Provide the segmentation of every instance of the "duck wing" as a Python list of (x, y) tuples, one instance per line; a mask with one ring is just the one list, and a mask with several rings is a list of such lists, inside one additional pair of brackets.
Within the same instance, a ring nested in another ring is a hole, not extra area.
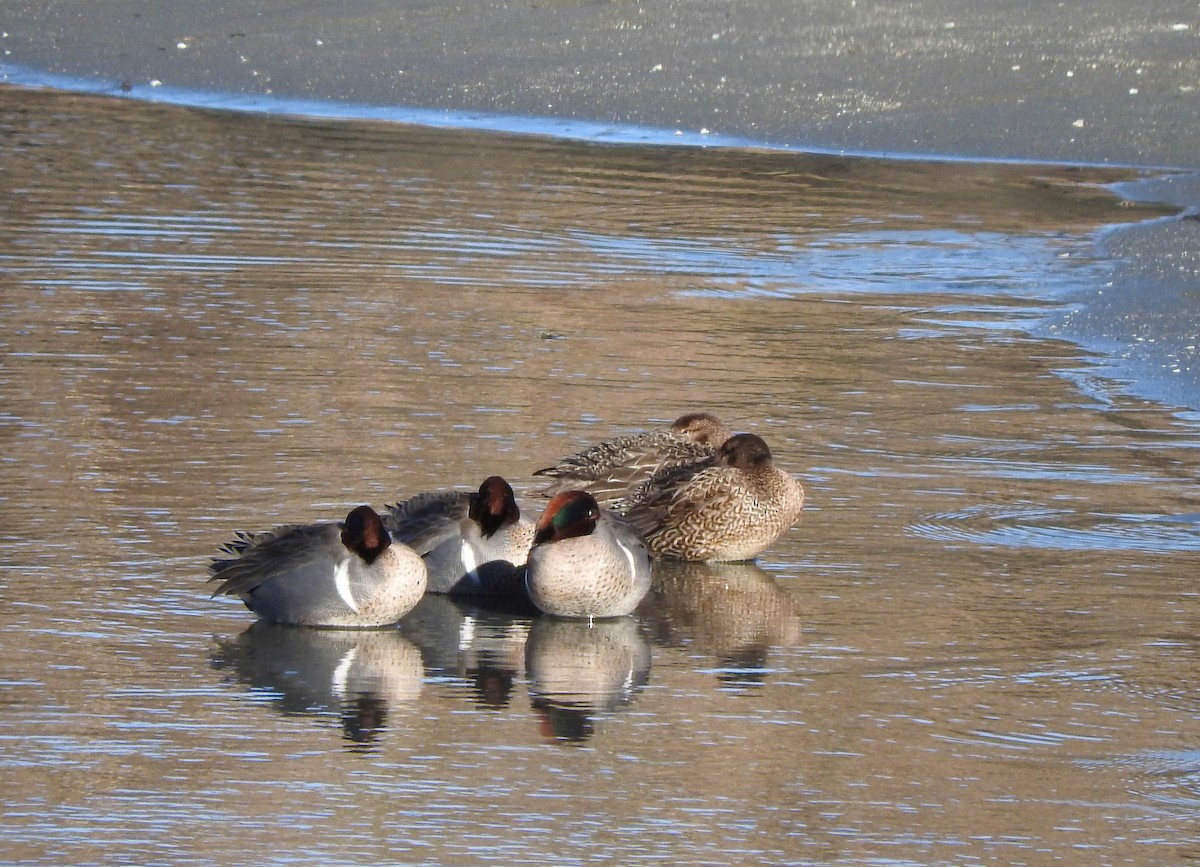
[(656, 477), (678, 467), (696, 464), (712, 457), (714, 452), (708, 445), (692, 442), (666, 431), (624, 437), (598, 444), (583, 452), (565, 459), (555, 466), (538, 470), (534, 475), (548, 476), (557, 480), (542, 491), (545, 496), (552, 496), (565, 490), (582, 489), (592, 494), (600, 504), (613, 508), (616, 502), (633, 496), (641, 486)]
[(423, 556), (436, 548), (445, 541), (461, 536), (464, 521), (468, 521), (470, 508), (474, 494), (468, 492), (446, 491), (419, 494), (401, 503), (388, 506), (383, 519), (385, 527), (394, 540), (410, 546), (418, 555)]
[(678, 523), (693, 512), (708, 512), (719, 515), (725, 513), (741, 499), (744, 486), (739, 472), (731, 468), (717, 465), (712, 461), (668, 470), (648, 482), (626, 505), (623, 511), (626, 520), (645, 536), (664, 526)]
[(212, 595), (235, 595), (249, 592), (267, 581), (303, 570), (306, 566), (323, 560), (328, 562), (334, 558), (341, 543), (339, 523), (308, 525), (289, 525), (258, 533), (239, 533), (236, 538), (223, 546), (220, 552), (234, 556), (214, 558), (208, 567), (212, 573), (209, 581), (222, 581)]

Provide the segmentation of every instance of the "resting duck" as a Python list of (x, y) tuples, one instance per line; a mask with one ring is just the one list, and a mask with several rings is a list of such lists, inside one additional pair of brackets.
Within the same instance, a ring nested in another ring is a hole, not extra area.
[(534, 543), (529, 555), (527, 574), (527, 588), (531, 600), (542, 612), (558, 616), (593, 619), (624, 616), (632, 612), (648, 592), (650, 585), (650, 565), (648, 553), (636, 531), (618, 516), (600, 507), (592, 495), (583, 491), (566, 491), (554, 496), (537, 522)]
[(524, 596), (524, 568), (534, 534), (533, 522), (522, 517), (511, 486), (501, 476), (490, 476), (475, 493), (449, 491), (420, 494), (389, 508), (383, 521), (392, 538), (409, 546), (424, 559), (428, 573), (428, 592), (464, 595)]
[(703, 461), (658, 475), (632, 495), (624, 516), (643, 536), (654, 557), (699, 561), (732, 561), (752, 559), (777, 541), (799, 519), (804, 503), (804, 491), (800, 482), (790, 474), (774, 466), (771, 452), (763, 439), (753, 434), (740, 434), (727, 439), (718, 450), (716, 460)]
[(577, 454), (564, 458), (556, 465), (538, 470), (533, 475), (549, 477), (554, 480), (542, 493), (551, 496), (565, 490), (587, 490), (603, 506), (619, 508), (624, 497), (654, 476), (675, 467), (714, 457), (717, 449), (732, 433), (715, 415), (704, 412), (683, 414), (669, 427), (619, 437), (600, 442)]
[(221, 582), (213, 595), (239, 595), (250, 610), (268, 622), (312, 626), (362, 628), (385, 626), (397, 622), (415, 606), (425, 592), (427, 581), (425, 562), (407, 546), (392, 541), (379, 515), (367, 505), (353, 509), (343, 522), (286, 526), (255, 534), (242, 533), (220, 550), (230, 558), (215, 558), (210, 566), (211, 580)]

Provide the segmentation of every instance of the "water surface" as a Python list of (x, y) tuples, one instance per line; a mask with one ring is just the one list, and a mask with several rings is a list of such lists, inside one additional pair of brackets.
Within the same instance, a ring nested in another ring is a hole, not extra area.
[[(1135, 179), (1127, 170), (904, 163), (750, 152), (605, 146), (403, 126), (289, 121), (43, 92), (0, 90), (1, 197), (0, 538), (4, 539), (1, 746), (4, 859), (29, 863), (686, 864), (1184, 862), (1200, 855), (1200, 706), (1195, 689), (1200, 451), (1188, 417), (1109, 385), (1084, 349), (1051, 334), (1053, 323), (1118, 267), (1097, 241), (1119, 225), (1169, 217), (1170, 209), (1120, 200), (1105, 185)], [(207, 599), (205, 559), (237, 529), (340, 517), (351, 507), (505, 474), (537, 511), (533, 469), (604, 436), (645, 427), (703, 408), (764, 437), (811, 494), (802, 523), (754, 564), (659, 566), (653, 595), (634, 616), (593, 627), (430, 597), (395, 630), (355, 633), (262, 627), (236, 601)]]

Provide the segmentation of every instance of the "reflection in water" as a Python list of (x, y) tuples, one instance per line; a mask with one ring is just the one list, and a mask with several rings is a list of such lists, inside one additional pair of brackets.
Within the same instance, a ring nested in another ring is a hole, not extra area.
[(685, 644), (695, 651), (715, 658), (717, 680), (726, 687), (737, 688), (761, 685), (770, 669), (768, 657), (773, 648), (791, 647), (800, 643), (803, 632), (794, 597), (781, 588), (774, 578), (755, 562), (701, 563), (663, 561), (655, 564), (652, 589), (654, 603), (650, 608), (659, 642), (672, 645)]
[(543, 616), (534, 623), (526, 643), (525, 659), (533, 708), (542, 720), (545, 736), (562, 741), (576, 743), (588, 740), (595, 732), (595, 718), (629, 705), (648, 680), (651, 658), (650, 646), (639, 631), (637, 620), (631, 616), (593, 621), (561, 619)]
[(257, 621), (232, 640), (219, 639), (211, 658), (214, 668), (231, 673), (237, 680), (256, 690), (267, 690), (272, 696), (272, 703), (286, 714), (323, 716), (334, 713), (340, 720), (344, 736), (355, 748), (370, 748), (387, 726), (389, 711), (415, 700), (421, 691), (424, 673), (420, 650), (395, 630), (340, 630), (287, 626)]
[(524, 648), (532, 616), (537, 612), (528, 601), (485, 598), (460, 598), (428, 593), (400, 625), (401, 632), (420, 647), (430, 676), (434, 678), (446, 678), (469, 685), (473, 701), (480, 707), (499, 708), (509, 705), (514, 684), (524, 669)]

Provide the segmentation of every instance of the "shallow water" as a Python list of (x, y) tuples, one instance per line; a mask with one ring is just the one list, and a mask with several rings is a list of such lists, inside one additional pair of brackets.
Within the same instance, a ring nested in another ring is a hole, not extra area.
[[(1132, 178), (1114, 170), (891, 163), (778, 154), (603, 146), (381, 125), (297, 122), (49, 93), (0, 89), (0, 252), (3, 601), (0, 854), (21, 863), (669, 863), (684, 864), (1178, 862), (1200, 858), (1200, 701), (1195, 693), (1200, 441), (1186, 414), (1126, 395), (1076, 344), (1045, 336), (1077, 300), (1112, 278), (1111, 227), (1170, 213), (1123, 202), (1100, 185)], [(654, 593), (633, 617), (590, 627), (429, 598), (395, 630), (359, 634), (255, 626), (240, 604), (207, 599), (205, 559), (237, 529), (341, 517), (350, 506), (507, 475), (535, 511), (531, 470), (602, 437), (643, 427), (703, 408), (762, 435), (811, 495), (803, 521), (755, 564), (659, 566)]]

